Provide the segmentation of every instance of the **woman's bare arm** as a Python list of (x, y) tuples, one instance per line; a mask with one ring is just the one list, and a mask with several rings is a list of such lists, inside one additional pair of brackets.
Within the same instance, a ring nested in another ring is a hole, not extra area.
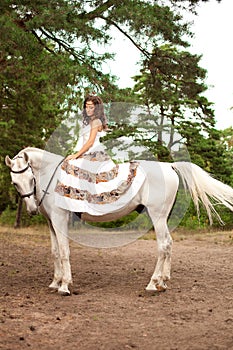
[(94, 120), (91, 125), (91, 128), (89, 138), (88, 140), (79, 151), (74, 154), (70, 155), (66, 158), (67, 160), (76, 159), (89, 150), (93, 145), (95, 141), (96, 136), (99, 130), (100, 132), (102, 128), (102, 125), (100, 121), (98, 120)]

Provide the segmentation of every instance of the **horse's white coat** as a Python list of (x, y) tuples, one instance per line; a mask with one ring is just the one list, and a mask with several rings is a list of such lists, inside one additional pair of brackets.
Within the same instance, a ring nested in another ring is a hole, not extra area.
[[(170, 279), (172, 240), (167, 224), (169, 214), (173, 206), (178, 189), (179, 181), (177, 173), (181, 176), (186, 189), (190, 192), (198, 211), (199, 209), (199, 200), (201, 200), (206, 209), (211, 223), (213, 213), (220, 219), (209, 199), (210, 198), (214, 199), (217, 203), (221, 203), (233, 211), (233, 189), (229, 186), (215, 179), (199, 167), (194, 164), (186, 162), (166, 163), (147, 161), (140, 161), (140, 165), (145, 173), (146, 178), (140, 190), (131, 202), (126, 204), (122, 210), (107, 214), (100, 217), (95, 217), (85, 214), (84, 217), (90, 221), (107, 221), (119, 218), (135, 209), (139, 204), (143, 204), (147, 209), (154, 226), (157, 238), (158, 257), (155, 269), (146, 290), (151, 291), (162, 291), (167, 288), (166, 281)], [(32, 167), (21, 173), (11, 172), (12, 181), (21, 195), (32, 190), (33, 183), (31, 178), (35, 177), (36, 181), (36, 195), (24, 198), (28, 213), (35, 214), (38, 209), (47, 219), (50, 231), (51, 239), (51, 248), (54, 261), (54, 277), (52, 282), (49, 287), (64, 295), (70, 294), (69, 286), (72, 282), (72, 278), (69, 257), (70, 253), (69, 246), (68, 230), (69, 212), (54, 205), (54, 189), (56, 185), (56, 175), (52, 180), (48, 192), (39, 208), (38, 205), (58, 163), (62, 160), (62, 157), (36, 148), (27, 148), (20, 151), (17, 156), (12, 159), (6, 156), (5, 162), (11, 169), (17, 172), (25, 168), (29, 162)]]

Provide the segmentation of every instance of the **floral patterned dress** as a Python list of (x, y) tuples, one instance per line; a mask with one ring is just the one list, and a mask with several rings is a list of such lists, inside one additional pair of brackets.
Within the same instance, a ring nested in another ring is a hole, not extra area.
[[(74, 212), (85, 212), (94, 215), (101, 215), (119, 210), (126, 205), (137, 193), (145, 179), (144, 174), (138, 162), (133, 161), (128, 163), (117, 164), (113, 162), (100, 140), (104, 132), (98, 132), (93, 146), (79, 158), (74, 160), (64, 160), (61, 166), (59, 176), (55, 190), (55, 202), (57, 206)], [(83, 128), (79, 144), (85, 144), (89, 138), (90, 132), (90, 125)]]

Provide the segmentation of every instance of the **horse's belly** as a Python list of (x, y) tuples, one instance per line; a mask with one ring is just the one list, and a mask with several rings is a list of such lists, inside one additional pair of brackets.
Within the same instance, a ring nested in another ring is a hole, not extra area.
[(95, 216), (87, 213), (82, 213), (81, 215), (81, 219), (85, 221), (96, 222), (107, 222), (116, 220), (122, 218), (122, 217), (127, 215), (133, 211), (137, 206), (138, 205), (133, 204), (132, 205), (128, 205), (121, 209), (121, 210), (106, 214), (102, 215)]

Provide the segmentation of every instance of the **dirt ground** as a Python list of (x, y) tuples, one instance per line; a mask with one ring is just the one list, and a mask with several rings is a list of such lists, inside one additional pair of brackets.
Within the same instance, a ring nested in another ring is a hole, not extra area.
[(63, 297), (49, 290), (48, 286), (51, 282), (53, 271), (49, 237), (46, 230), (36, 229), (26, 229), (0, 228), (1, 250), (0, 270), (1, 292), (0, 339), (0, 348), (6, 350), (28, 349), (39, 350), (61, 349), (110, 350), (137, 349), (199, 350), (233, 349), (233, 233), (229, 232), (191, 235), (185, 234), (175, 234), (172, 267), (172, 277), (166, 292), (158, 294), (147, 294), (145, 288), (152, 274), (156, 258), (156, 241), (151, 239), (141, 239), (124, 247), (105, 249), (97, 249), (81, 246), (71, 241), (71, 263), (73, 274), (73, 292), (71, 296)]

